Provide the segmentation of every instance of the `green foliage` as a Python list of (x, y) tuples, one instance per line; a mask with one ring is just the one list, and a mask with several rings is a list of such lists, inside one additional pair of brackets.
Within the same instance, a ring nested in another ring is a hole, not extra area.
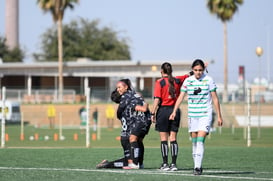
[(63, 19), (64, 13), (67, 8), (73, 9), (74, 8), (74, 4), (78, 3), (79, 0), (37, 0), (37, 2), (40, 7), (40, 8), (44, 10), (44, 12), (51, 12), (54, 22), (56, 22)]
[[(94, 60), (129, 60), (130, 58), (129, 46), (126, 38), (120, 38), (118, 32), (114, 31), (109, 27), (99, 27), (99, 20), (91, 21), (84, 19), (77, 20), (73, 20), (68, 24), (63, 25), (63, 51), (64, 61), (74, 61), (79, 58), (85, 57)], [(41, 44), (42, 50), (42, 54), (35, 54), (36, 58), (38, 58), (38, 61), (58, 61), (58, 53), (57, 32), (56, 28), (49, 28), (42, 36), (42, 40)]]
[(238, 10), (238, 6), (242, 4), (243, 4), (243, 0), (208, 0), (207, 2), (207, 6), (212, 14), (216, 14), (216, 16), (224, 22), (229, 20), (233, 18), (232, 17)]
[(0, 38), (0, 58), (1, 58), (3, 62), (22, 62), (24, 58), (25, 54), (20, 48), (21, 47), (17, 47), (11, 50), (9, 50), (9, 49), (5, 43), (6, 43), (6, 39), (1, 37)]

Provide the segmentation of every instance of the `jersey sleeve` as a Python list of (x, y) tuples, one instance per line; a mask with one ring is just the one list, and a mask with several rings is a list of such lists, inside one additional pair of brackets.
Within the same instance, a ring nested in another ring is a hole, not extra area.
[(186, 74), (182, 76), (176, 76), (176, 78), (180, 79), (180, 80), (182, 84), (185, 80), (185, 79), (189, 77), (189, 76), (190, 75)]
[(180, 90), (182, 92), (187, 92), (188, 86), (188, 78), (186, 78), (183, 83)]
[(209, 80), (209, 91), (211, 92), (215, 92), (217, 89), (217, 87), (213, 79), (211, 77)]
[(157, 80), (155, 83), (154, 94), (154, 98), (161, 98), (161, 91), (160, 80)]

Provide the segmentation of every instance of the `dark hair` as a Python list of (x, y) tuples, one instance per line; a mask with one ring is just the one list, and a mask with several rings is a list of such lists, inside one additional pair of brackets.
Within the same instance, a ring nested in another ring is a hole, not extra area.
[(198, 65), (200, 65), (205, 71), (205, 66), (204, 62), (200, 59), (198, 59), (194, 60), (194, 62), (192, 64), (191, 68), (193, 68)]
[(172, 75), (172, 65), (170, 63), (166, 62), (162, 64), (161, 67), (161, 68), (163, 72), (164, 73), (168, 75), (169, 89), (169, 93), (173, 99), (174, 97), (175, 99), (175, 92), (174, 81), (174, 77)]
[(132, 85), (130, 79), (122, 79), (118, 81), (121, 82), (122, 82), (128, 86), (128, 90), (132, 90)]
[(120, 102), (121, 96), (118, 92), (116, 88), (113, 92), (112, 90), (111, 96), (111, 100), (116, 103), (119, 104)]

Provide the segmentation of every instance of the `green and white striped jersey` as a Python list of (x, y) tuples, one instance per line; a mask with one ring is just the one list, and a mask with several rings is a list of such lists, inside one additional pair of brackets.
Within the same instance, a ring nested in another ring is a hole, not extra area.
[(183, 84), (181, 88), (181, 92), (186, 92), (188, 96), (188, 117), (196, 118), (201, 117), (207, 117), (211, 115), (212, 113), (212, 100), (210, 92), (216, 91), (217, 88), (215, 83), (211, 77), (205, 74), (203, 74), (200, 79), (196, 79), (194, 75), (191, 76), (186, 79)]

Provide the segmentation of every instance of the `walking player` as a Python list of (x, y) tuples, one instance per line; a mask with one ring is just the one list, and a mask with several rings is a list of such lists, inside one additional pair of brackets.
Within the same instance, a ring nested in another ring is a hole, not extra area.
[(212, 118), (212, 100), (217, 113), (217, 117), (218, 125), (222, 126), (223, 122), (218, 97), (216, 91), (216, 86), (212, 78), (204, 73), (205, 69), (204, 61), (197, 59), (192, 63), (192, 70), (194, 74), (185, 80), (181, 88), (181, 92), (177, 100), (172, 113), (170, 116), (170, 120), (175, 120), (177, 116), (176, 112), (177, 112), (179, 106), (183, 100), (186, 92), (188, 96), (188, 121), (189, 131), (192, 141), (192, 153), (194, 164), (194, 175), (202, 175), (202, 163), (204, 152), (204, 145), (205, 139), (210, 130)]

